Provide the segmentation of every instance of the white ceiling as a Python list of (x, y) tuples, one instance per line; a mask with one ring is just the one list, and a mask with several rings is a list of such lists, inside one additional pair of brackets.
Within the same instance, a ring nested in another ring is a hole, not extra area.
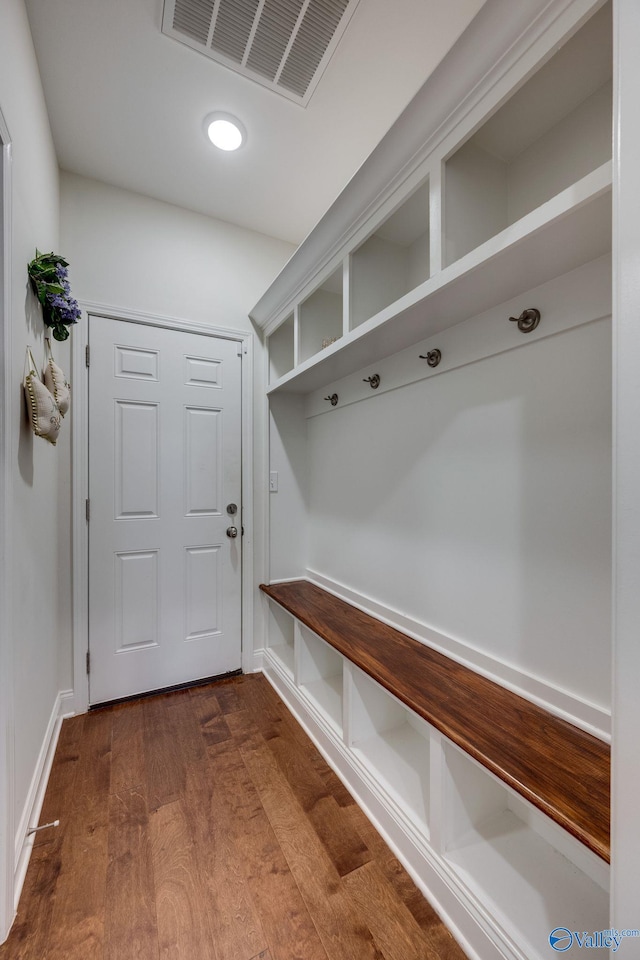
[[(298, 244), (329, 206), (483, 4), (482, 0), (362, 0), (306, 109), (291, 102), (160, 33), (163, 0), (26, 0), (59, 162), (63, 169), (91, 177)], [(248, 130), (248, 143), (236, 154), (221, 154), (204, 139), (203, 117), (216, 110), (234, 113)]]

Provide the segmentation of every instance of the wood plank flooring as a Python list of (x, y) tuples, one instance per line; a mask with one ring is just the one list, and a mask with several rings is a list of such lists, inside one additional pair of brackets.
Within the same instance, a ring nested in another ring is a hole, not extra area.
[(252, 675), (104, 709), (64, 722), (40, 822), (61, 818), (60, 828), (38, 835), (11, 938), (0, 948), (0, 960), (436, 960), (464, 960), (463, 952), (262, 675)]

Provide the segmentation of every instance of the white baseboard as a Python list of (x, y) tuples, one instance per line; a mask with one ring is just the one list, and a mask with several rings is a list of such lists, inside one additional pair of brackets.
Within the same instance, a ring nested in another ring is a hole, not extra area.
[(265, 651), (263, 647), (259, 649), (255, 649), (253, 653), (252, 667), (251, 672), (264, 672), (264, 657)]
[(423, 623), (408, 617), (313, 570), (307, 570), (305, 576), (320, 587), (396, 629), (455, 660), (561, 718), (606, 742), (611, 741), (611, 715), (606, 710), (544, 680), (529, 674), (462, 641), (434, 630)]
[(38, 824), (63, 719), (74, 714), (73, 705), (73, 691), (60, 691), (56, 697), (45, 733), (22, 813), (20, 817), (15, 837), (14, 908), (17, 909), (33, 846), (34, 836), (28, 834), (29, 828)]

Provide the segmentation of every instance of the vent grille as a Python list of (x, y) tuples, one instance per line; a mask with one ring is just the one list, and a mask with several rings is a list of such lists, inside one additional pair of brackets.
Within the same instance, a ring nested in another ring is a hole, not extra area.
[(357, 5), (360, 0), (165, 0), (162, 28), (163, 33), (188, 45), (213, 59), (306, 106)]

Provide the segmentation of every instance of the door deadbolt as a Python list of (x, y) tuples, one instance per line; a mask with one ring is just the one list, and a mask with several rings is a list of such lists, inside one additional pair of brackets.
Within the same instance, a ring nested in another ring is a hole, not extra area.
[(238, 509), (237, 504), (232, 502), (228, 504), (226, 509), (228, 514), (233, 517), (237, 512)]
[(238, 534), (238, 529), (234, 526), (229, 526), (226, 531), (226, 535), (231, 539), (237, 538)]

